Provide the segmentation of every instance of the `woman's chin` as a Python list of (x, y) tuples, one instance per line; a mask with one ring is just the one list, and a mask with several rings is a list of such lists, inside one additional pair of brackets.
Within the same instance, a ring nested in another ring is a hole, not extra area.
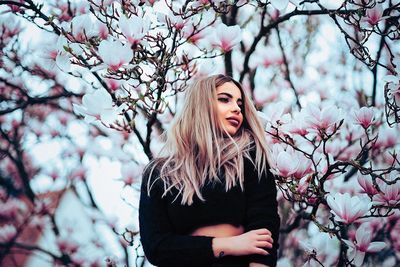
[(226, 133), (230, 135), (231, 137), (235, 136), (238, 132), (238, 129), (234, 128), (235, 129), (230, 129), (228, 128), (225, 133), (226, 135)]

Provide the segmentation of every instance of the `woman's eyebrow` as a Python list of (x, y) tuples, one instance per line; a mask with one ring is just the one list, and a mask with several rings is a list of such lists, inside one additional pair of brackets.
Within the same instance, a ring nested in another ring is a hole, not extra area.
[[(218, 93), (218, 95), (224, 94), (225, 95), (231, 98), (232, 98), (234, 97), (230, 94), (225, 92), (220, 92), (222, 93)], [(241, 97), (240, 99), (239, 97), (238, 101), (242, 101)]]

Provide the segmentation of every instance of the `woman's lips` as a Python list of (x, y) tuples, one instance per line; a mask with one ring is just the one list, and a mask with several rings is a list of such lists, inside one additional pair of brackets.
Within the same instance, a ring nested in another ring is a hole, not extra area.
[(231, 122), (229, 123), (236, 127), (239, 126), (239, 121), (235, 119), (231, 118), (228, 118), (227, 121)]

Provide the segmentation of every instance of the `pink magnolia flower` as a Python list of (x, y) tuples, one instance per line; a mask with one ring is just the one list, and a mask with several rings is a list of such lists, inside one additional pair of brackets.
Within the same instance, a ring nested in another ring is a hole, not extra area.
[(285, 151), (283, 151), (278, 154), (277, 163), (276, 168), (277, 166), (278, 175), (285, 177), (287, 177), (295, 173), (299, 165), (299, 162), (296, 156), (295, 158), (294, 155), (289, 153)]
[(359, 218), (363, 216), (368, 213), (372, 204), (368, 197), (358, 196), (352, 196), (348, 193), (337, 193), (333, 194), (329, 194), (326, 200), (330, 208), (332, 209), (331, 212), (335, 217), (336, 221), (345, 223), (346, 224), (350, 224), (354, 222)]
[(296, 170), (293, 174), (294, 177), (298, 179), (300, 179), (313, 171), (312, 168), (312, 161), (305, 157), (301, 152), (295, 151), (294, 153), (299, 162), (298, 168)]
[(70, 64), (69, 54), (65, 51), (64, 47), (68, 45), (68, 40), (64, 36), (60, 36), (56, 39), (50, 37), (49, 42), (42, 47), (40, 53), (40, 57), (43, 61), (43, 66), (48, 70), (53, 70), (58, 67), (61, 70), (65, 72), (69, 72), (71, 68), (71, 62)]
[(387, 75), (383, 77), (383, 79), (386, 83), (386, 85), (390, 93), (389, 96), (393, 97), (395, 101), (399, 106), (400, 102), (400, 59), (396, 57), (393, 61), (392, 67), (396, 73), (395, 75)]
[(378, 4), (377, 4), (372, 8), (367, 9), (366, 14), (361, 20), (360, 23), (361, 26), (365, 28), (369, 28), (373, 27), (379, 23), (381, 21), (387, 18), (389, 16), (383, 16), (383, 10), (384, 12), (382, 5)]
[(375, 123), (374, 110), (374, 108), (372, 107), (365, 107), (365, 106), (358, 110), (354, 111), (354, 119), (355, 123), (360, 125), (365, 129), (366, 129)]
[(369, 195), (374, 195), (378, 193), (378, 192), (374, 186), (373, 183), (372, 179), (370, 176), (358, 174), (357, 179), (357, 180), (359, 184), (363, 190), (363, 192)]
[[(377, 182), (379, 186), (380, 192), (373, 197), (373, 204), (378, 205), (393, 206), (397, 206), (395, 205), (400, 204), (400, 181), (398, 181), (394, 184), (388, 184), (381, 180), (378, 180)], [(394, 181), (395, 178), (396, 180), (396, 173), (392, 173), (388, 179), (387, 177), (387, 181)]]
[[(15, 13), (19, 12), (25, 8), (18, 5), (8, 4), (6, 5), (9, 6), (11, 10), (11, 12)], [(17, 1), (12, 1), (16, 3), (24, 4), (25, 1), (23, 0), (15, 0)]]
[(387, 151), (382, 151), (384, 152), (380, 155), (382, 162), (383, 166), (386, 167), (392, 166), (396, 161), (399, 161), (400, 163), (400, 156), (399, 154), (395, 155), (392, 155), (390, 151), (386, 150)]
[(306, 192), (308, 188), (310, 179), (309, 178), (311, 177), (307, 176), (304, 176), (304, 177), (300, 179), (297, 187), (298, 192), (302, 194), (306, 193)]
[(188, 23), (183, 27), (182, 32), (184, 37), (189, 39), (187, 40), (196, 45), (199, 44), (200, 40), (201, 40), (208, 35), (207, 34), (212, 30), (209, 28), (208, 27), (199, 31), (200, 26), (194, 21), (190, 21), (192, 22)]
[(121, 84), (122, 86), (122, 81), (114, 79), (106, 78), (105, 80), (110, 90), (115, 91), (120, 88)]
[(308, 128), (308, 124), (305, 121), (304, 117), (304, 113), (298, 113), (293, 116), (293, 120), (288, 124), (283, 127), (285, 129), (289, 132), (295, 134), (297, 134), (303, 136), (307, 135), (309, 132), (307, 128)]
[(137, 16), (133, 16), (129, 18), (125, 17), (126, 16), (121, 16), (119, 20), (120, 30), (121, 28), (122, 33), (130, 44), (137, 44), (141, 42), (150, 29), (150, 20), (146, 17), (142, 18)]
[[(331, 141), (333, 142), (328, 142), (325, 147), (325, 151), (329, 154), (335, 157), (341, 156), (343, 153), (342, 151), (346, 149), (348, 145), (348, 143), (340, 139), (335, 139)], [(323, 149), (319, 149), (318, 151), (322, 153), (324, 152)]]
[(267, 125), (267, 131), (273, 131), (272, 127), (279, 127), (283, 124), (284, 125), (290, 123), (291, 119), (291, 117), (290, 113), (288, 113), (290, 108), (287, 103), (281, 101), (279, 102), (271, 103), (262, 111), (265, 111), (265, 115), (263, 119)]
[(257, 88), (254, 92), (254, 102), (256, 106), (267, 106), (267, 102), (268, 104), (271, 103), (276, 102), (278, 101), (279, 93), (280, 93), (279, 90), (275, 90), (271, 88), (271, 90), (257, 90)]
[(352, 242), (348, 240), (343, 240), (349, 248), (348, 253), (349, 260), (353, 260), (353, 264), (356, 266), (361, 266), (364, 260), (365, 254), (368, 252), (378, 252), (387, 246), (384, 242), (371, 242), (374, 236), (372, 231), (370, 227), (369, 227), (367, 223), (363, 223), (356, 231), (356, 239)]
[(11, 15), (6, 15), (6, 17), (3, 13), (3, 17), (1, 21), (0, 22), (0, 27), (2, 30), (2, 37), (5, 41), (6, 40), (15, 36), (19, 33), (20, 33), (22, 29), (21, 27), (21, 23), (19, 20), (15, 19), (15, 17)]
[(326, 106), (321, 109), (316, 106), (312, 104), (306, 107), (306, 111), (305, 120), (308, 124), (310, 128), (318, 131), (321, 130), (327, 132), (328, 134), (332, 133), (335, 127), (341, 119), (341, 111), (337, 107), (333, 106)]
[(103, 40), (106, 40), (108, 38), (109, 34), (109, 30), (106, 24), (103, 23), (99, 21), (96, 21), (97, 33), (99, 37)]
[(298, 168), (300, 163), (292, 148), (290, 147), (287, 148), (286, 151), (278, 144), (273, 146), (272, 151), (273, 156), (270, 158), (271, 164), (271, 171), (275, 174), (284, 177), (288, 177), (292, 175), (296, 172)]
[(186, 24), (189, 20), (188, 19), (184, 19), (180, 16), (174, 15), (168, 8), (168, 12), (167, 13), (163, 13), (161, 12), (157, 13), (157, 20), (162, 23), (165, 24), (169, 24), (171, 25), (178, 30), (182, 30)]
[(223, 52), (227, 52), (231, 50), (235, 46), (240, 43), (241, 39), (242, 39), (241, 34), (241, 30), (239, 26), (238, 25), (232, 26), (228, 26), (222, 23), (220, 23), (216, 28), (214, 34), (210, 36), (210, 40), (211, 44), (215, 47), (220, 47)]
[(119, 40), (103, 40), (98, 47), (98, 51), (100, 56), (106, 65), (112, 70), (116, 71), (123, 65), (128, 63), (132, 60), (133, 56), (133, 52), (131, 48), (127, 45), (123, 45)]
[(51, 7), (55, 10), (57, 18), (60, 22), (66, 22), (71, 20), (72, 19), (71, 15), (71, 5), (68, 5), (68, 3), (60, 1), (55, 1), (55, 3), (50, 3)]
[(391, 128), (380, 128), (379, 131), (378, 138), (374, 145), (373, 146), (374, 149), (382, 149), (391, 148), (397, 145), (397, 129)]
[(64, 52), (59, 52), (57, 56), (55, 62), (58, 68), (65, 72), (69, 72), (71, 69), (71, 64), (70, 59), (68, 54)]
[(121, 168), (122, 181), (124, 182), (125, 186), (129, 186), (139, 181), (140, 179), (143, 168), (134, 164), (123, 164)]

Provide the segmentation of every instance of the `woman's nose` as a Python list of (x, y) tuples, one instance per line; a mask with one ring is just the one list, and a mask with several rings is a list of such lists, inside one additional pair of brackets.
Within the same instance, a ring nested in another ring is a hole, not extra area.
[(233, 112), (237, 112), (237, 113), (241, 112), (241, 107), (236, 103), (234, 103), (232, 109)]

